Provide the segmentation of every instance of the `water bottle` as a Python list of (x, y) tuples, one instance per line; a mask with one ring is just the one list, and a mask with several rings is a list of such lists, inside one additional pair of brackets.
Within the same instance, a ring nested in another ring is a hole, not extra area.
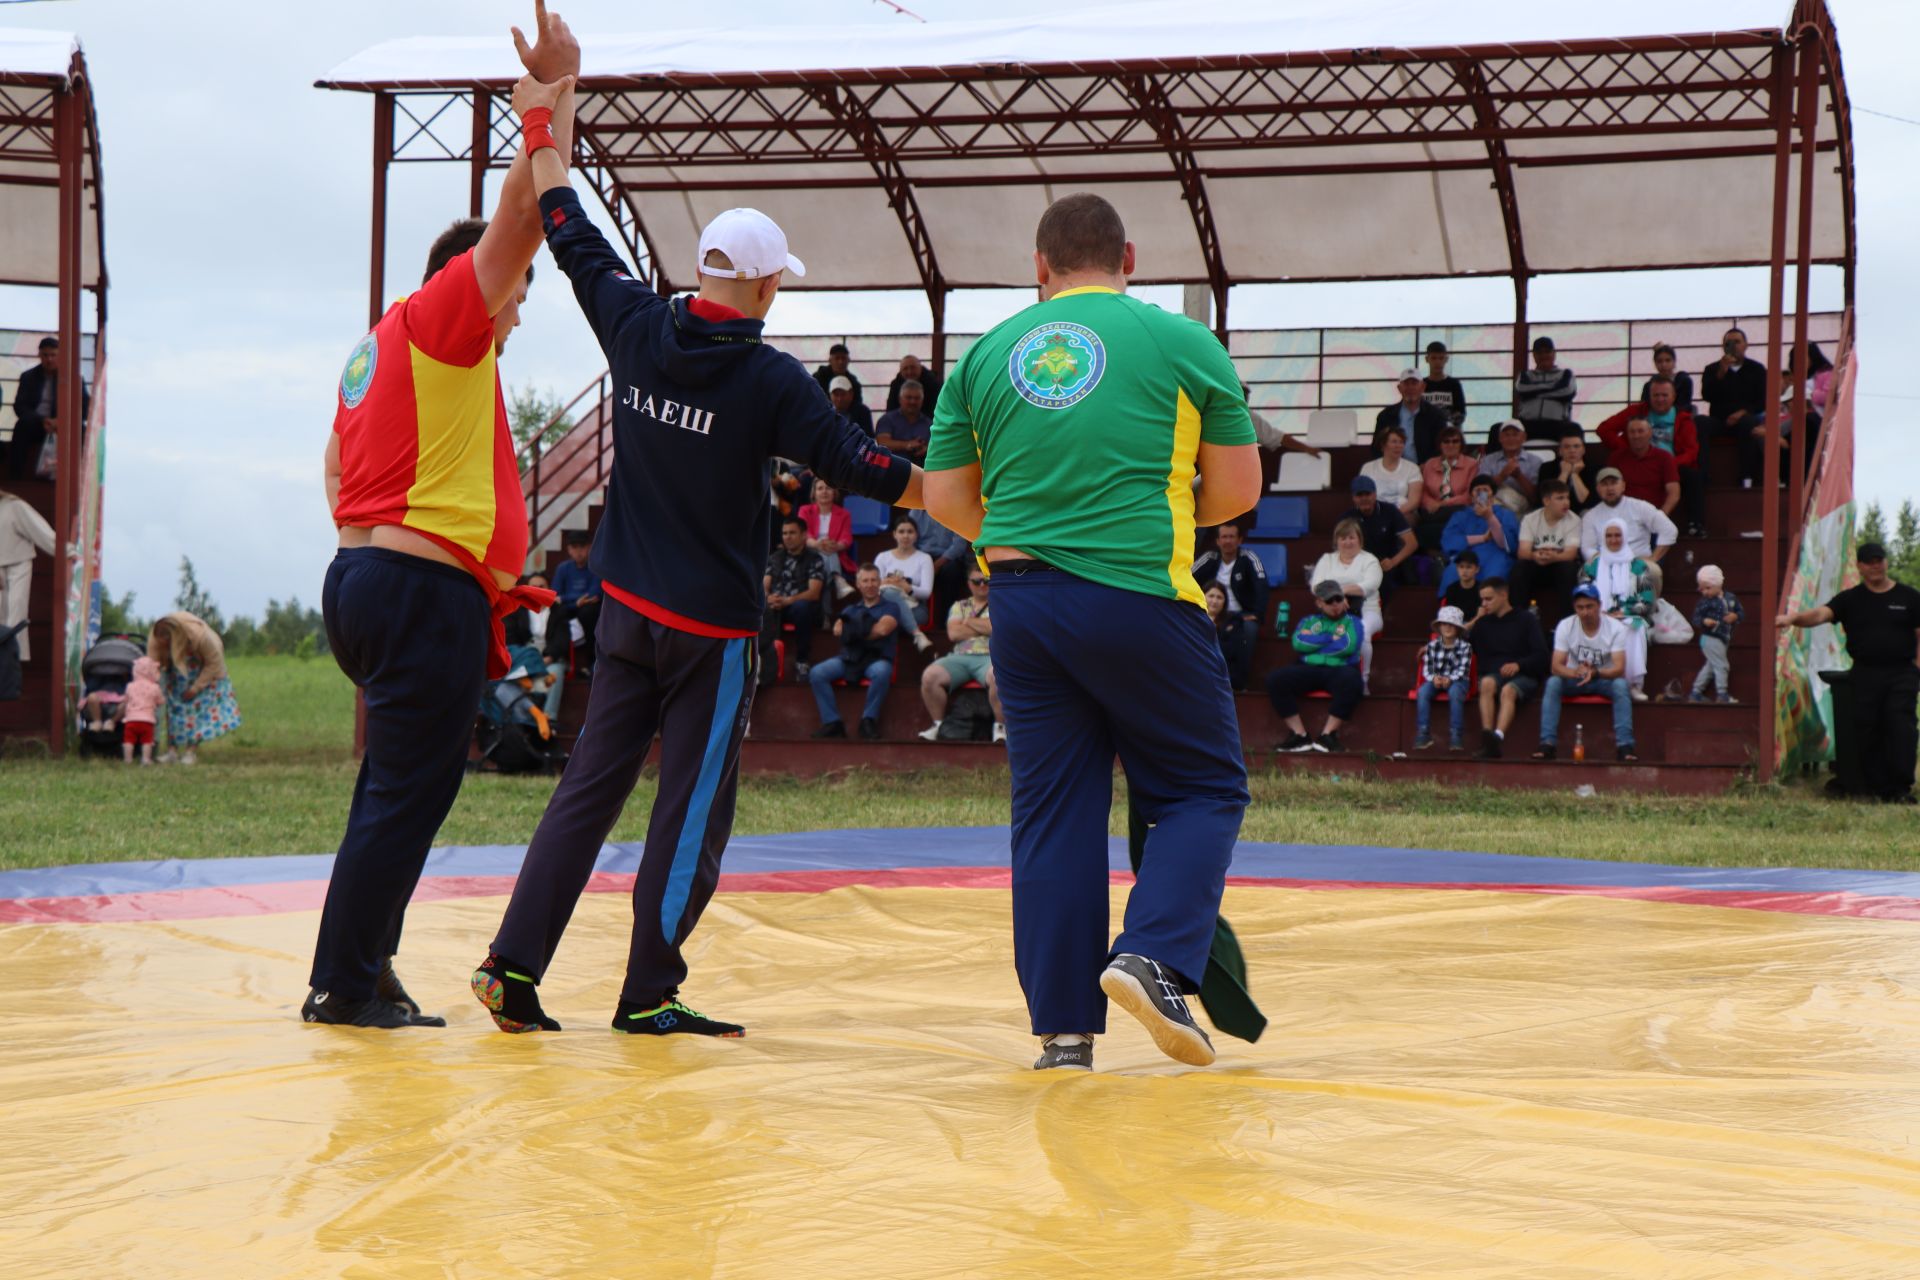
[(1290, 602), (1283, 600), (1279, 603), (1276, 625), (1276, 631), (1277, 637), (1284, 640), (1288, 637), (1290, 626)]
[(1575, 738), (1572, 750), (1572, 757), (1575, 763), (1584, 763), (1585, 753), (1583, 737), (1583, 726), (1576, 724)]

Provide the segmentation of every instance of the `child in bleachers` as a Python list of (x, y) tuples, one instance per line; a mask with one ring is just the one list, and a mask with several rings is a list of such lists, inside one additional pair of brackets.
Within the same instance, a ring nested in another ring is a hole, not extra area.
[(1723, 704), (1732, 702), (1729, 661), (1729, 653), (1733, 631), (1743, 616), (1737, 597), (1724, 589), (1724, 572), (1716, 565), (1705, 565), (1698, 570), (1697, 579), (1700, 597), (1692, 612), (1692, 622), (1705, 658), (1705, 663), (1693, 682), (1690, 701), (1699, 703), (1708, 701), (1707, 692), (1709, 685), (1716, 686), (1716, 700)]
[(1448, 701), (1450, 724), (1449, 751), (1463, 751), (1464, 718), (1467, 702), (1474, 692), (1469, 685), (1472, 652), (1464, 640), (1465, 621), (1460, 608), (1448, 605), (1439, 609), (1434, 626), (1438, 636), (1428, 642), (1421, 659), (1422, 681), (1418, 688), (1416, 736), (1412, 749), (1423, 750), (1434, 746), (1429, 730), (1432, 703), (1435, 697), (1444, 696)]
[(1454, 558), (1453, 564), (1458, 576), (1456, 581), (1448, 585), (1442, 596), (1443, 605), (1454, 608), (1464, 620), (1463, 625), (1469, 630), (1482, 612), (1482, 604), (1479, 592), (1478, 577), (1480, 565), (1477, 553), (1467, 549)]

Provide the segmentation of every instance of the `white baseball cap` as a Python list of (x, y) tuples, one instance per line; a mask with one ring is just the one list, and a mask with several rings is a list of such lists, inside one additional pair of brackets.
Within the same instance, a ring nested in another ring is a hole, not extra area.
[(829, 391), (838, 391), (843, 390), (851, 392), (854, 388), (852, 380), (843, 375), (832, 377), (828, 386)]
[[(703, 229), (698, 248), (697, 269), (700, 274), (737, 279), (757, 279), (788, 271), (798, 278), (806, 275), (804, 264), (789, 252), (786, 235), (775, 222), (756, 209), (735, 207), (718, 215)], [(707, 254), (715, 250), (723, 253), (733, 265), (731, 270), (719, 270), (706, 265)]]
[(1413, 369), (1409, 368), (1402, 371), (1399, 380), (1401, 382), (1410, 381), (1424, 381), (1423, 376)]

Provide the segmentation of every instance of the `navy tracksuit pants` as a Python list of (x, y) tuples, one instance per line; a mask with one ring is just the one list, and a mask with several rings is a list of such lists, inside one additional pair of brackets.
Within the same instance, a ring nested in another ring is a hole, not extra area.
[[(1206, 613), (1195, 605), (1101, 585), (1047, 567), (1016, 569), (1003, 562), (993, 567), (993, 665), (1006, 720), (1012, 784), (1012, 886), (1016, 965), (1035, 1034), (1104, 1032), (1107, 1004), (1097, 979), (1113, 953), (1144, 955), (1175, 971), (1194, 992), (1205, 970), (1232, 852), (1249, 799), (1239, 728), (1227, 671)], [(1109, 824), (1116, 753), (1144, 818), (1153, 824), (1119, 938), (1109, 943)]]
[(756, 685), (757, 638), (707, 638), (668, 628), (609, 597), (602, 610), (596, 638), (598, 654), (585, 721), (563, 775), (536, 830), (492, 950), (543, 978), (606, 838), (622, 813), (658, 730), (661, 740), (659, 783), (633, 893), (634, 921), (622, 998), (650, 1007), (675, 994), (688, 973), (681, 949), (714, 892), (734, 816), (740, 750)]
[(404, 913), (434, 838), (459, 793), (479, 705), (491, 635), (491, 614), (484, 590), (462, 569), (384, 549), (341, 549), (328, 571), (322, 593), (323, 615), (331, 651), (344, 672), (365, 693), (366, 748), (323, 909), (310, 983), (315, 989), (355, 1000), (371, 997), (381, 967), (398, 949)]

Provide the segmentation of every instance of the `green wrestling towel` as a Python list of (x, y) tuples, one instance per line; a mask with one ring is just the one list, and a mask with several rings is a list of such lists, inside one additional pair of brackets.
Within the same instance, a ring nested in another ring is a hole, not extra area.
[[(1210, 1020), (1221, 1033), (1250, 1042), (1257, 1042), (1267, 1026), (1267, 1021), (1254, 1002), (1248, 989), (1245, 957), (1233, 931), (1225, 918), (1217, 921), (1206, 969), (1197, 994)], [(1129, 860), (1136, 875), (1141, 865), (1148, 826), (1130, 795), (1129, 800)]]

